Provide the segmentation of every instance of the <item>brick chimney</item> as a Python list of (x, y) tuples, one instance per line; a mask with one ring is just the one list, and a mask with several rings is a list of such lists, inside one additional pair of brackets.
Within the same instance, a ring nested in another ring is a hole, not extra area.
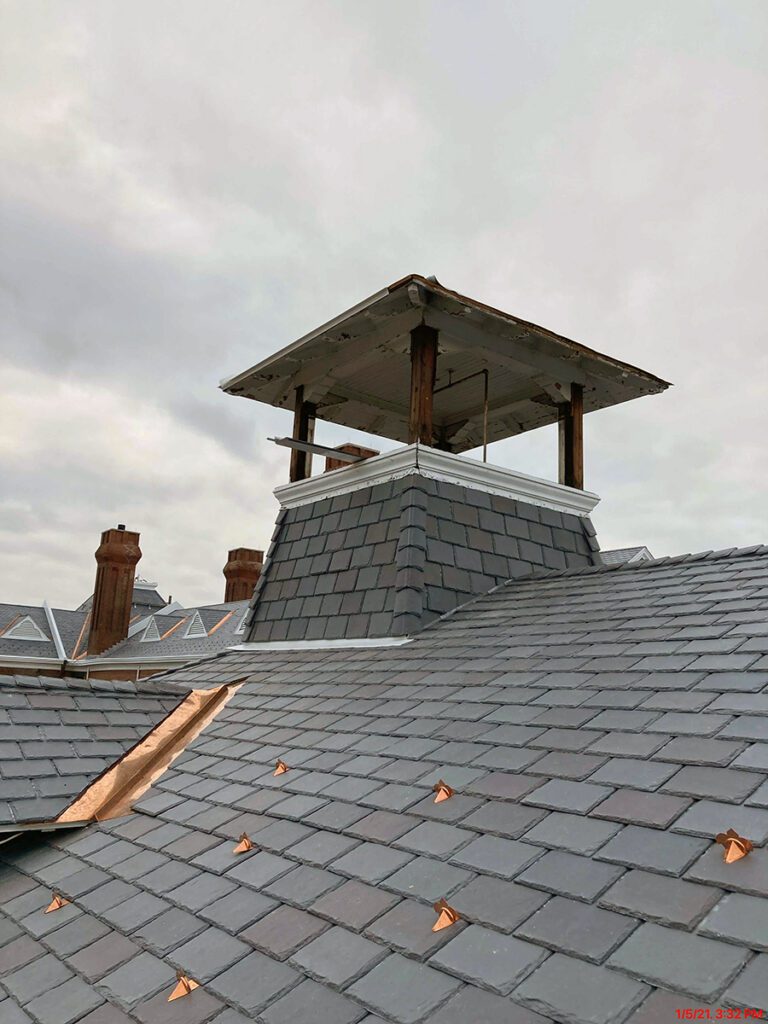
[(101, 543), (95, 554), (97, 566), (90, 631), (87, 650), (90, 656), (97, 655), (127, 637), (130, 618), (136, 565), (142, 556), (139, 546), (140, 533), (127, 531), (121, 523), (117, 528), (104, 531), (101, 536)]
[[(380, 455), (380, 451), (349, 443), (337, 446), (337, 450), (343, 452), (358, 456), (362, 459), (366, 459)], [(325, 468), (324, 472), (329, 472), (341, 468), (347, 467), (355, 464), (328, 456), (325, 461)]]
[(261, 574), (263, 559), (263, 551), (254, 549), (242, 548), (229, 550), (227, 563), (223, 570), (226, 580), (224, 602), (244, 600), (250, 599)]

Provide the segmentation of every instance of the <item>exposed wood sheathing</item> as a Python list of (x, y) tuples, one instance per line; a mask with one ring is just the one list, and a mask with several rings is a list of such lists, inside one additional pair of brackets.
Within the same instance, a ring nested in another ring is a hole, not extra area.
[(128, 812), (139, 797), (160, 777), (187, 746), (213, 719), (238, 688), (238, 682), (211, 690), (192, 690), (172, 712), (143, 739), (93, 783), (56, 819), (57, 823), (79, 821), (102, 820), (123, 815)]

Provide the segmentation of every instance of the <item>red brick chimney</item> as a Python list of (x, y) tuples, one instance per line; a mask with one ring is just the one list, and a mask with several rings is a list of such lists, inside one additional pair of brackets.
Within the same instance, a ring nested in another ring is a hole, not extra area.
[[(358, 456), (363, 459), (374, 457), (381, 453), (376, 450), (364, 447), (351, 443), (345, 443), (338, 446), (336, 450)], [(325, 472), (329, 472), (341, 468), (348, 467), (355, 464), (338, 459), (335, 459), (331, 456), (326, 456)]]
[(117, 528), (104, 531), (101, 536), (101, 543), (95, 554), (97, 566), (89, 639), (87, 649), (90, 656), (97, 655), (127, 637), (131, 610), (136, 565), (142, 556), (139, 546), (140, 533), (127, 531), (121, 523)]
[(263, 551), (245, 548), (237, 548), (229, 551), (227, 563), (223, 570), (226, 579), (225, 596), (225, 602), (250, 599), (261, 574), (263, 559)]

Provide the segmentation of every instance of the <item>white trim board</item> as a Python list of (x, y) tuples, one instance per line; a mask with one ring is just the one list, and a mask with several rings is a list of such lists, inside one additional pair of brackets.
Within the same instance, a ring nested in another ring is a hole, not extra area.
[(293, 483), (277, 487), (274, 492), (282, 508), (292, 508), (414, 474), (505, 497), (577, 516), (588, 516), (600, 500), (598, 495), (473, 459), (418, 444), (411, 444), (336, 470)]
[(373, 648), (398, 647), (411, 642), (412, 637), (383, 637), (377, 638), (299, 640), (291, 641), (246, 642), (226, 649), (230, 651), (247, 651), (253, 653), (260, 651), (286, 651), (323, 650), (358, 648)]

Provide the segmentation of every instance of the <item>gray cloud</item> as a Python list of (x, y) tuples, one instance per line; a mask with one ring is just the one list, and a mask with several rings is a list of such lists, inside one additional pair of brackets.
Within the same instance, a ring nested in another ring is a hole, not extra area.
[[(90, 589), (98, 532), (118, 519), (143, 532), (143, 571), (186, 602), (218, 599), (223, 591), (220, 569), (230, 545), (266, 546), (276, 508), (270, 489), (286, 477), (286, 456), (264, 440), (288, 428), (288, 414), (220, 394), (218, 380), (253, 363), (391, 280), (415, 270), (666, 377), (676, 385), (669, 393), (587, 418), (587, 484), (604, 498), (594, 517), (603, 546), (645, 542), (656, 554), (765, 541), (768, 503), (765, 312), (768, 145), (768, 13), (762, 0), (527, 2), (247, 2), (74, 0), (65, 5), (25, 0), (3, 6), (0, 160), (2, 255), (0, 293), (0, 599), (77, 603)], [(555, 471), (555, 431), (547, 429), (492, 446), (492, 460), (547, 477)], [(321, 424), (320, 439), (336, 444), (351, 432)]]

